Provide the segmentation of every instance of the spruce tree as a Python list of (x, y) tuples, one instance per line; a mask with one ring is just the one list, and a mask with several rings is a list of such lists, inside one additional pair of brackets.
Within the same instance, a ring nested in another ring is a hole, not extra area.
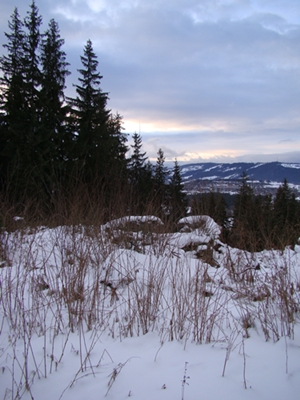
[(5, 35), (8, 39), (7, 50), (8, 54), (1, 59), (1, 66), (4, 71), (3, 77), (6, 89), (3, 96), (2, 104), (4, 124), (0, 124), (4, 130), (4, 145), (2, 149), (2, 153), (6, 160), (5, 167), (9, 189), (11, 199), (20, 201), (26, 197), (38, 193), (43, 183), (42, 172), (43, 168), (40, 144), (42, 140), (39, 134), (39, 112), (40, 108), (39, 93), (41, 78), (39, 67), (39, 56), (38, 51), (41, 36), (39, 30), (42, 20), (34, 1), (23, 23), (20, 18), (16, 8), (8, 25), (12, 33)]
[(42, 23), (42, 18), (36, 5), (34, 0), (30, 4), (30, 8), (24, 21), (25, 30), (24, 51), (24, 92), (23, 96), (25, 116), (23, 122), (23, 147), (20, 159), (19, 167), (24, 176), (21, 188), (26, 197), (34, 197), (38, 198), (42, 201), (44, 195), (49, 195), (48, 179), (46, 171), (47, 169), (47, 154), (48, 152), (46, 139), (43, 135), (41, 128), (41, 101), (40, 94), (42, 75), (40, 68), (40, 46), (42, 36), (40, 32), (40, 28)]
[(157, 157), (155, 169), (155, 180), (158, 192), (159, 190), (163, 191), (165, 190), (165, 186), (167, 182), (168, 171), (164, 164), (165, 162), (165, 158), (163, 150), (160, 148), (157, 153)]
[[(27, 12), (27, 16), (25, 19), (24, 24), (27, 29), (24, 45), (24, 66), (26, 90), (25, 99), (28, 110), (27, 119), (28, 123), (27, 130), (29, 141), (34, 148), (42, 139), (39, 135), (38, 131), (39, 129), (41, 105), (40, 94), (42, 79), (42, 73), (40, 69), (40, 63), (39, 52), (42, 36), (40, 30), (42, 22), (42, 17), (39, 13), (38, 8), (33, 0), (30, 6), (30, 11)], [(37, 149), (35, 149), (37, 154)]]
[(163, 150), (160, 148), (157, 153), (157, 158), (155, 168), (154, 177), (154, 181), (155, 201), (157, 206), (160, 210), (161, 218), (166, 214), (167, 210), (166, 211), (168, 201), (167, 196), (167, 185), (168, 169), (164, 166), (165, 158)]
[(141, 214), (145, 212), (150, 211), (152, 205), (153, 187), (154, 183), (153, 176), (153, 170), (152, 165), (149, 160), (147, 162), (146, 152), (142, 152), (142, 139), (140, 134), (134, 132), (133, 136), (133, 145), (131, 145), (133, 151), (128, 163), (130, 188), (132, 195), (132, 203), (131, 207), (133, 212)]
[[(23, 53), (25, 37), (23, 23), (20, 18), (17, 7), (15, 8), (8, 25), (11, 32), (5, 33), (8, 43), (2, 46), (7, 49), (7, 55), (3, 55), (0, 59), (0, 68), (1, 72), (0, 77), (1, 90), (0, 105), (0, 157), (1, 189), (6, 188), (9, 182), (11, 190), (17, 189), (18, 176), (20, 179), (22, 172), (18, 169), (24, 148), (25, 140), (24, 121), (27, 115), (26, 108), (26, 104), (24, 100), (24, 53)], [(11, 179), (14, 174), (15, 180)]]
[(145, 167), (145, 163), (147, 159), (147, 157), (145, 157), (146, 153), (141, 151), (142, 145), (142, 139), (139, 133), (134, 133), (132, 137), (133, 139), (133, 145), (131, 145), (131, 146), (133, 150), (132, 154), (129, 160), (128, 166), (130, 171), (130, 183), (134, 186), (138, 186), (143, 175), (143, 174)]
[(214, 207), (211, 217), (224, 229), (226, 229), (228, 224), (227, 217), (226, 206), (226, 202), (223, 195), (221, 193), (217, 192), (213, 194), (213, 201)]
[(71, 109), (71, 121), (73, 128), (76, 132), (73, 154), (73, 159), (77, 166), (77, 170), (83, 174), (83, 179), (89, 181), (93, 180), (97, 176), (102, 176), (108, 157), (109, 140), (107, 128), (110, 113), (107, 107), (108, 94), (103, 92), (100, 87), (102, 77), (98, 71), (98, 62), (96, 54), (94, 52), (91, 40), (88, 40), (84, 48), (83, 56), (80, 57), (83, 67), (77, 71), (80, 73), (79, 84), (75, 85), (77, 95), (76, 99), (68, 98)]
[(288, 184), (286, 178), (281, 186), (278, 189), (274, 200), (272, 224), (273, 228), (273, 238), (274, 244), (280, 247), (290, 244), (295, 244), (299, 236), (300, 222), (300, 215), (299, 217), (300, 208), (299, 203), (296, 199), (295, 195), (290, 188)]
[(127, 144), (127, 134), (123, 133), (124, 128), (123, 127), (123, 119), (121, 115), (117, 112), (115, 113), (110, 113), (107, 126), (108, 131), (108, 135), (111, 139), (112, 147), (111, 153), (114, 154), (114, 158), (123, 161), (125, 160), (128, 149)]
[(69, 64), (66, 60), (66, 55), (62, 48), (64, 41), (60, 36), (58, 25), (53, 18), (49, 24), (48, 29), (43, 37), (41, 49), (41, 56), (42, 76), (40, 96), (41, 106), (41, 113), (40, 128), (43, 139), (44, 146), (43, 153), (46, 158), (49, 177), (51, 180), (56, 179), (55, 175), (63, 172), (65, 160), (68, 159), (68, 151), (71, 144), (71, 135), (68, 135), (66, 124), (67, 107), (64, 103), (65, 99), (64, 93), (66, 78), (70, 73), (67, 68)]
[(255, 214), (254, 199), (254, 193), (252, 187), (248, 183), (248, 177), (244, 172), (241, 177), (241, 185), (235, 201), (234, 207), (233, 224), (231, 231), (230, 240), (232, 245), (236, 247), (240, 247), (249, 250), (255, 250), (255, 241), (252, 236), (254, 222), (253, 215)]
[(271, 238), (271, 224), (272, 204), (272, 200), (271, 195), (267, 195), (263, 196), (259, 195), (255, 196), (253, 213), (251, 217), (251, 225), (249, 225), (253, 232), (252, 234), (255, 238), (256, 246), (256, 251), (262, 251), (263, 249), (270, 248)]
[(115, 179), (120, 181), (126, 178), (126, 170), (128, 162), (126, 158), (126, 154), (128, 150), (127, 143), (127, 134), (124, 134), (123, 129), (124, 131), (122, 117), (118, 112), (114, 114), (110, 113), (106, 129), (106, 134), (105, 136), (107, 144), (103, 146), (104, 167), (103, 171), (107, 176), (109, 180)]
[(172, 174), (169, 185), (170, 210), (171, 216), (174, 222), (177, 222), (178, 220), (186, 215), (187, 202), (185, 193), (183, 191), (184, 187), (181, 175), (180, 167), (176, 159), (173, 168)]
[(245, 222), (248, 220), (248, 216), (252, 211), (252, 206), (253, 202), (254, 194), (252, 187), (248, 184), (248, 177), (244, 172), (241, 177), (241, 183), (239, 191), (236, 197), (235, 205), (234, 210), (234, 223), (237, 222)]

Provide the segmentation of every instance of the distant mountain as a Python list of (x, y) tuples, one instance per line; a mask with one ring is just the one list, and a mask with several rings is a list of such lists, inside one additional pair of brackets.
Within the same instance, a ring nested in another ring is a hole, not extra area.
[(239, 180), (244, 171), (250, 179), (248, 180), (266, 182), (278, 182), (282, 183), (284, 179), (287, 179), (288, 183), (297, 185), (300, 184), (300, 163), (283, 163), (279, 162), (259, 163), (248, 163), (239, 162), (235, 163), (198, 163), (182, 165), (181, 170), (183, 180), (185, 183), (197, 180), (209, 180), (213, 181), (226, 180)]

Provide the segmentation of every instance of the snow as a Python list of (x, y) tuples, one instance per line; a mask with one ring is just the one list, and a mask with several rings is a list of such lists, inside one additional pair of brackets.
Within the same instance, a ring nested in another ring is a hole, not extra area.
[[(0, 399), (10, 399), (77, 400), (85, 398), (118, 400), (130, 397), (145, 400), (203, 399), (241, 400), (267, 400), (298, 399), (300, 390), (300, 327), (299, 323), (300, 295), (300, 245), (280, 251), (273, 250), (251, 253), (227, 246), (219, 240), (220, 227), (208, 216), (191, 216), (180, 221), (180, 225), (190, 225), (191, 232), (155, 233), (149, 238), (149, 233), (137, 232), (135, 236), (130, 235), (131, 247), (126, 246), (126, 240), (116, 242), (113, 231), (103, 227), (64, 226), (51, 229), (45, 227), (1, 234), (0, 271)], [(125, 220), (132, 222), (159, 221), (154, 218), (133, 217)], [(109, 226), (121, 230), (120, 220), (115, 220)]]
[(248, 169), (253, 169), (258, 168), (264, 165), (264, 163), (258, 163), (253, 166)]
[(296, 163), (292, 164), (292, 163), (287, 164), (281, 163), (282, 167), (287, 168), (289, 168), (300, 169), (300, 163)]
[[(195, 233), (198, 237), (200, 242), (207, 242), (212, 239), (216, 239), (221, 233), (221, 229), (219, 225), (210, 217), (206, 215), (194, 215), (192, 216), (184, 217), (178, 221), (178, 226), (189, 226), (195, 229)], [(193, 241), (193, 234), (189, 234), (188, 237)], [(181, 233), (180, 238), (184, 239), (185, 235)], [(197, 227), (200, 228), (200, 231), (196, 229)], [(175, 238), (178, 235), (174, 235)]]
[(223, 177), (224, 180), (239, 179), (240, 177), (240, 175), (238, 174), (232, 174), (230, 175), (229, 175), (225, 177)]
[(190, 172), (191, 171), (195, 171), (203, 169), (204, 166), (202, 165), (196, 165), (198, 164), (195, 165), (185, 166), (181, 168), (182, 173)]
[(187, 175), (189, 176), (185, 176), (183, 177), (184, 181), (187, 181), (191, 178), (193, 178), (193, 175)]
[(149, 216), (127, 216), (117, 219), (111, 221), (104, 225), (104, 229), (109, 228), (113, 228), (124, 227), (128, 224), (133, 223), (139, 224), (144, 224), (148, 223), (149, 224), (154, 223), (158, 225), (163, 225), (163, 223), (160, 218), (151, 215)]
[(207, 176), (206, 175), (205, 180), (214, 180), (218, 178), (218, 176), (217, 175), (213, 175), (211, 176)]
[(233, 167), (227, 167), (229, 168), (225, 168), (223, 172), (234, 171), (238, 169), (239, 169), (241, 168)]
[(211, 167), (204, 170), (205, 172), (209, 172), (214, 169), (219, 168), (223, 167), (222, 166), (222, 164), (218, 165), (216, 165)]

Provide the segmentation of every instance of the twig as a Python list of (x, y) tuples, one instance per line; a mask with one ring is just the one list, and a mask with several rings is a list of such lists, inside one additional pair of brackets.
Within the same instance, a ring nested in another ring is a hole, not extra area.
[(186, 381), (191, 378), (188, 376), (187, 375), (187, 368), (188, 362), (185, 362), (184, 377), (183, 375), (182, 386), (182, 400), (184, 400), (184, 394), (185, 386), (190, 384)]
[(110, 377), (108, 384), (108, 389), (105, 395), (105, 397), (106, 397), (110, 390), (117, 377), (123, 368), (131, 358), (124, 363), (119, 363), (117, 367), (113, 369), (113, 372), (109, 375)]

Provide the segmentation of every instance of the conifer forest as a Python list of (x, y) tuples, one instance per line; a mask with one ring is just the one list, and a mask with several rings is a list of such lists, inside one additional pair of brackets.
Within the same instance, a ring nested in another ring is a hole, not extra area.
[(109, 95), (101, 89), (101, 64), (94, 50), (92, 41), (88, 39), (80, 55), (81, 67), (78, 71), (78, 80), (73, 85), (76, 93), (74, 97), (66, 96), (66, 79), (70, 74), (68, 61), (59, 27), (54, 18), (49, 21), (46, 31), (42, 31), (43, 19), (36, 4), (33, 0), (24, 19), (15, 8), (8, 22), (3, 54), (0, 59), (1, 82), (0, 103), (0, 169), (1, 225), (6, 226), (13, 215), (25, 215), (28, 223), (64, 224), (69, 223), (92, 223), (126, 215), (138, 215), (153, 214), (163, 219), (173, 229), (177, 221), (189, 211), (193, 214), (206, 214), (214, 218), (223, 228), (223, 240), (246, 249), (257, 250), (274, 246), (278, 248), (296, 242), (299, 236), (300, 206), (287, 181), (283, 182), (276, 195), (255, 196), (246, 175), (241, 177), (241, 188), (236, 198), (233, 215), (228, 214), (228, 208), (221, 193), (212, 193), (208, 196), (186, 196), (177, 159), (171, 171), (165, 165), (165, 158), (163, 149), (158, 149), (156, 163), (151, 163), (143, 149), (142, 136), (133, 132), (130, 146), (128, 135), (124, 133), (122, 117), (118, 112), (114, 113), (108, 107)]
[(298, 400), (300, 388), (300, 202), (294, 187), (280, 176), (271, 193), (254, 190), (254, 183), (245, 172), (235, 182), (233, 193), (214, 190), (204, 191), (201, 185), (195, 190), (183, 178), (184, 168), (162, 148), (154, 149), (154, 158), (148, 158), (141, 132), (125, 133), (122, 111), (114, 113), (109, 107), (109, 93), (102, 89), (101, 63), (91, 39), (84, 40), (76, 80), (72, 82), (71, 68), (57, 21), (44, 21), (35, 0), (31, 0), (26, 15), (20, 15), (17, 7), (13, 10), (8, 23), (3, 51), (0, 56), (0, 398), (6, 400), (81, 400), (85, 398), (118, 400), (128, 398), (147, 400), (241, 400)]

